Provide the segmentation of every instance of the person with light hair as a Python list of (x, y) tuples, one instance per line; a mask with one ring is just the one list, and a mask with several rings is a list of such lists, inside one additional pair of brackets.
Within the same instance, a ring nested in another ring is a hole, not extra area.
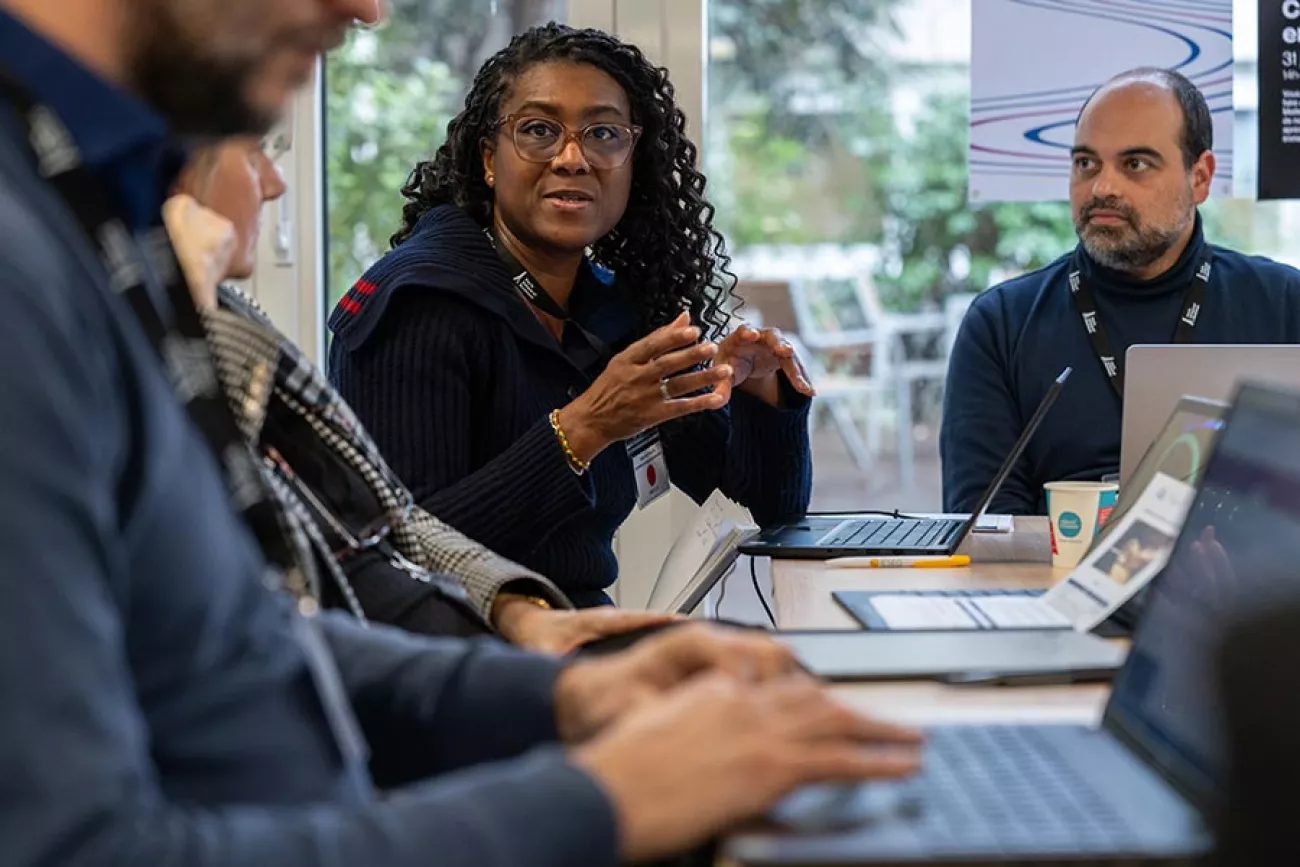
[(383, 459), (364, 428), (304, 352), (278, 330), (252, 299), (228, 281), (248, 279), (253, 274), (263, 205), (284, 195), (285, 184), (262, 139), (241, 135), (196, 149), (179, 180), (176, 193), (164, 204), (164, 215), (193, 295), (204, 316), (217, 369), (246, 438), (261, 455), (269, 487), (283, 507), (304, 562), (313, 566), (293, 592), (333, 608), (344, 608), (363, 621), (389, 623), (420, 634), (469, 635), (493, 632), (522, 647), (563, 654), (604, 637), (672, 622), (667, 615), (610, 609), (577, 611), (551, 581), (482, 547), (422, 509)]

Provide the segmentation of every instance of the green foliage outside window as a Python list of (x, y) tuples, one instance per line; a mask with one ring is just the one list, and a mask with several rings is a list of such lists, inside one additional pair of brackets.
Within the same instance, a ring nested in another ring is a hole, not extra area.
[(400, 227), (402, 200), (400, 190), (416, 162), (431, 155), (443, 137), (460, 86), (445, 64), (417, 58), (400, 74), (390, 67), (377, 34), (359, 31), (329, 59), (326, 81), (326, 201), (328, 249), (328, 310), (347, 289), (388, 247), (388, 238)]
[(895, 309), (908, 310), (937, 305), (950, 293), (982, 291), (1002, 274), (1035, 269), (1055, 259), (1075, 244), (1075, 233), (1066, 203), (994, 203), (970, 206), (967, 199), (968, 108), (965, 94), (940, 94), (927, 99), (911, 136), (896, 136), (882, 185), (886, 190), (888, 221), (882, 240), (888, 253), (875, 278), (884, 303)]

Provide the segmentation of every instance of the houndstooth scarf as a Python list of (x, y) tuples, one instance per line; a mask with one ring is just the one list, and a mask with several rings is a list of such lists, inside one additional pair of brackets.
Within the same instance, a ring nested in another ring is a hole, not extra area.
[[(494, 599), (505, 584), (526, 579), (556, 607), (573, 607), (553, 583), (473, 542), (414, 503), (412, 495), (389, 468), (374, 443), (350, 409), (314, 365), (293, 343), (283, 336), (253, 300), (234, 287), (222, 285), (218, 294), (219, 308), (203, 312), (216, 367), (242, 432), (250, 443), (262, 443), (263, 428), (271, 401), (277, 401), (308, 424), (318, 438), (317, 446), (331, 451), (352, 469), (385, 510), (396, 555), (393, 565), (412, 575), (413, 580), (445, 582), (448, 575), (456, 584), (442, 589), (451, 595), (465, 594), (468, 603), (488, 624)], [(338, 586), (353, 613), (364, 620), (365, 614), (321, 529), (312, 508), (265, 454), (264, 476), (285, 510), (294, 543), (306, 560), (321, 564)], [(293, 589), (319, 598), (321, 576), (316, 569), (306, 569), (305, 586)]]

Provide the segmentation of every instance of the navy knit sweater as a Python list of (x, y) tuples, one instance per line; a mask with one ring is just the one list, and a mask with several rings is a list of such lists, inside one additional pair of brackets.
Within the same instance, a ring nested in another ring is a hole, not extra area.
[[(1060, 397), (991, 506), (991, 511), (1015, 514), (1045, 514), (1044, 482), (1059, 480), (1096, 480), (1119, 469), (1122, 403), (1109, 382), (1074, 305), (1068, 285), (1069, 255), (1041, 269), (993, 288), (976, 299), (962, 325), (951, 354), (940, 440), (945, 511), (964, 512), (973, 508), (1056, 376), (1068, 365), (1075, 369)], [(1300, 343), (1300, 272), (1278, 262), (1212, 247), (1212, 277), (1193, 338), (1200, 343)], [(1084, 254), (1084, 276), (1095, 295), (1100, 320), (1120, 360), (1133, 344), (1171, 341), (1185, 293), (1206, 246), (1198, 216), (1194, 238), (1176, 264), (1160, 278), (1138, 282), (1098, 265)]]
[[(636, 484), (627, 451), (617, 443), (600, 454), (582, 477), (572, 471), (549, 424), (548, 414), (585, 391), (606, 361), (581, 371), (525, 305), (480, 227), (460, 209), (444, 205), (423, 216), (411, 237), (373, 266), (344, 298), (331, 316), (330, 379), (371, 432), (387, 459), (425, 508), (475, 540), (553, 579), (580, 606), (606, 603), (605, 589), (618, 576), (612, 536), (636, 505)], [(812, 487), (806, 400), (783, 383), (783, 408), (774, 408), (738, 391), (728, 407), (662, 432), (671, 481), (699, 503), (717, 489), (750, 509), (759, 524), (794, 518), (806, 511)], [(618, 351), (638, 338), (631, 302), (607, 273), (584, 265), (570, 300), (570, 317)]]

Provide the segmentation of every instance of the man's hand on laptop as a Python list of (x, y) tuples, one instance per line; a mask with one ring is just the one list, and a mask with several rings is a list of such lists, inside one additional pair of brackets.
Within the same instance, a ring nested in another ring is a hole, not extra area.
[(910, 776), (920, 767), (918, 733), (863, 717), (834, 701), (826, 689), (804, 674), (778, 676), (759, 682), (745, 682), (723, 674), (702, 674), (652, 704), (627, 715), (598, 738), (574, 751), (572, 760), (596, 779), (612, 800), (617, 814), (622, 861), (633, 862), (673, 855), (700, 844), (743, 821), (761, 816), (782, 798), (805, 785), (826, 782), (852, 782)]
[(745, 683), (757, 683), (801, 671), (791, 651), (761, 631), (690, 622), (644, 638), (628, 650), (606, 656), (578, 661), (566, 668), (557, 679), (555, 698), (558, 731), (563, 740), (572, 744), (588, 739), (625, 714), (657, 701), (696, 675), (716, 672)]

